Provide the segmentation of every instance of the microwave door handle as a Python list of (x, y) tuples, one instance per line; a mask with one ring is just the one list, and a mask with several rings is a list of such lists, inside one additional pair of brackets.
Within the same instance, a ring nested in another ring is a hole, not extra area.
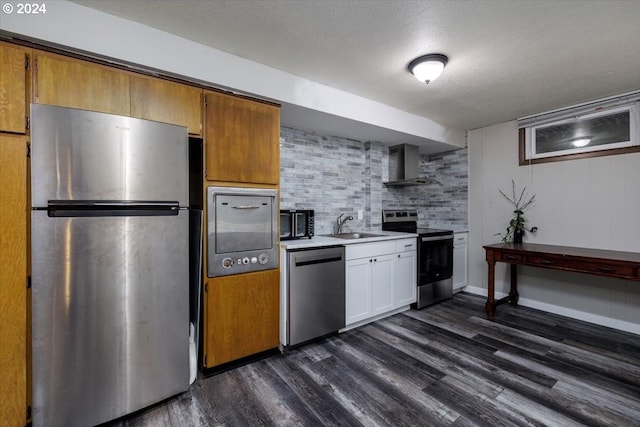
[(241, 209), (245, 210), (252, 209), (258, 209), (259, 207), (260, 206), (252, 205), (237, 205), (232, 207), (234, 209)]

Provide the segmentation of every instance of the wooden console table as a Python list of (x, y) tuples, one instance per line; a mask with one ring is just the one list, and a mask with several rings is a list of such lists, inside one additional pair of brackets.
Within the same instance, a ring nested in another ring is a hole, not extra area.
[[(640, 281), (640, 253), (582, 248), (550, 245), (524, 243), (520, 244), (501, 243), (483, 246), (486, 252), (486, 260), (488, 264), (488, 293), (486, 305), (486, 311), (489, 318), (493, 317), (497, 306), (508, 301), (513, 305), (517, 305), (519, 296), (517, 289), (517, 265), (522, 265), (590, 274), (594, 275)], [(510, 264), (510, 291), (508, 296), (495, 301), (495, 262), (502, 262)]]

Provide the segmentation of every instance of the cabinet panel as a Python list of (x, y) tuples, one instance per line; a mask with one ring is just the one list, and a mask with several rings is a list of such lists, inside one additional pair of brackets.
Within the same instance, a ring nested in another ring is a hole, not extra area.
[[(346, 290), (347, 311), (346, 322), (347, 326), (370, 319), (374, 319), (415, 302), (417, 294), (417, 266), (416, 239), (406, 239), (346, 245)], [(364, 254), (368, 256), (361, 258), (353, 258)]]
[(372, 266), (372, 285), (371, 290), (372, 298), (372, 314), (375, 315), (391, 310), (394, 304), (395, 270), (395, 255), (375, 256)]
[(28, 114), (27, 89), (27, 73), (26, 66), (27, 50), (19, 46), (15, 46), (0, 42), (0, 132), (25, 133), (25, 120)]
[(397, 260), (395, 290), (395, 299), (394, 297), (395, 306), (402, 306), (414, 303), (416, 302), (417, 290), (417, 256), (415, 251), (408, 252), (404, 252), (397, 255)]
[(238, 182), (272, 184), (279, 184), (279, 141), (280, 109), (276, 106), (235, 96), (213, 92), (206, 92), (206, 131), (205, 135), (206, 153), (206, 178), (211, 181)]
[(370, 288), (371, 278), (371, 261), (368, 259), (359, 259), (345, 262), (346, 306), (346, 325), (348, 325), (367, 318), (371, 316), (371, 292)]
[(159, 79), (139, 76), (131, 76), (131, 116), (146, 119), (169, 123), (187, 127), (189, 134), (196, 135), (201, 135), (202, 110), (201, 89)]
[(467, 237), (467, 233), (456, 233), (454, 237), (453, 262), (453, 290), (456, 291), (467, 285), (467, 275), (468, 267), (467, 254), (468, 248)]
[(26, 280), (27, 272), (27, 138), (22, 136), (0, 134), (0, 170), (2, 174), (3, 191), (0, 200), (0, 263), (0, 329), (0, 400), (0, 415), (3, 425), (25, 425), (27, 392), (26, 385), (27, 365), (26, 367), (27, 307)]
[(410, 238), (408, 239), (404, 239), (396, 240), (396, 252), (412, 251), (416, 251), (417, 249), (417, 239), (415, 238)]
[(277, 347), (279, 342), (279, 269), (267, 271), (220, 277), (208, 279), (205, 295), (205, 341), (204, 345), (206, 360), (205, 367), (212, 367)]
[(49, 54), (38, 53), (35, 57), (35, 102), (39, 103), (130, 116), (130, 79), (127, 73), (84, 61), (67, 58)]
[(380, 255), (390, 254), (396, 252), (396, 240), (389, 240), (387, 241), (371, 242), (367, 243), (351, 244), (346, 246), (345, 251), (345, 259), (355, 259), (367, 257), (372, 257)]

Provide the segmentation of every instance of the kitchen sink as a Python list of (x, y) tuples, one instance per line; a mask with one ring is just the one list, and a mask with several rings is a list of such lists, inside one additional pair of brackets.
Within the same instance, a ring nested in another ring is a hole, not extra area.
[(374, 237), (380, 237), (384, 235), (378, 234), (369, 233), (357, 232), (350, 232), (348, 233), (330, 234), (329, 237), (332, 237), (344, 239), (356, 239)]

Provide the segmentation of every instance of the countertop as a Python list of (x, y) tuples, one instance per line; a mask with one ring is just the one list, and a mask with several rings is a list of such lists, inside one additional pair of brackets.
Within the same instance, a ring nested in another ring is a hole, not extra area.
[(364, 231), (362, 232), (378, 234), (380, 236), (355, 239), (345, 239), (319, 235), (309, 239), (285, 240), (280, 242), (280, 246), (286, 250), (299, 249), (327, 246), (344, 245), (356, 244), (390, 240), (395, 240), (405, 238), (414, 238), (418, 236), (416, 233), (412, 233), (385, 231)]

